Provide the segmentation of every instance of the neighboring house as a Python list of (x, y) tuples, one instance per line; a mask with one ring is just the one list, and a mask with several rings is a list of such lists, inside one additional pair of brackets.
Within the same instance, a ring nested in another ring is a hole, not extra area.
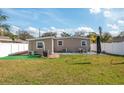
[(112, 42), (124, 42), (124, 37), (113, 37)]
[(84, 52), (90, 51), (90, 40), (88, 38), (78, 37), (62, 37), (58, 38), (52, 37), (42, 37), (44, 38), (30, 39), (29, 40), (29, 52), (34, 52), (38, 54), (41, 54), (42, 56), (43, 52), (44, 51), (48, 51), (50, 55), (51, 54), (52, 54), (60, 52), (62, 53), (63, 52), (71, 52), (69, 53), (75, 52), (79, 52), (86, 51)]
[(16, 39), (14, 42), (10, 37), (6, 36), (0, 36), (0, 43), (27, 43), (27, 41), (22, 41), (24, 40)]
[(0, 41), (1, 43), (12, 42), (12, 39), (8, 38), (10, 37), (4, 36), (0, 36)]

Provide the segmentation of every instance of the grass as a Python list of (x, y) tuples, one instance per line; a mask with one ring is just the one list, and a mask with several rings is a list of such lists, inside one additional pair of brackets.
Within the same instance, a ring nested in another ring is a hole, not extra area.
[(32, 56), (13, 56), (2, 58), (0, 58), (0, 84), (124, 84), (124, 57), (104, 55), (61, 55), (61, 57), (57, 59), (39, 58)]
[(23, 55), (21, 56), (8, 56), (0, 58), (0, 60), (17, 60), (22, 59), (23, 60), (32, 59), (30, 60), (35, 59), (39, 59), (40, 56), (36, 55), (38, 56), (34, 55), (36, 56), (32, 55), (27, 56), (29, 55)]

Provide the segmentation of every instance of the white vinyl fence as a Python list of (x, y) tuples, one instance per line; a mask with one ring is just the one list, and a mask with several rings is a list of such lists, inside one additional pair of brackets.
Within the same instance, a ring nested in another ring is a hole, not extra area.
[(27, 51), (28, 49), (28, 44), (18, 43), (0, 43), (0, 57), (8, 56), (10, 54), (23, 51)]
[[(101, 46), (102, 52), (110, 53), (113, 54), (124, 55), (124, 42), (120, 42), (116, 43), (102, 43)], [(96, 44), (91, 44), (91, 51), (96, 51)]]

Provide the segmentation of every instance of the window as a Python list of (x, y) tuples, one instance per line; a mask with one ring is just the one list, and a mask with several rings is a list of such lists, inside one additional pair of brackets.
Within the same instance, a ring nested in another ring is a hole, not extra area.
[(58, 46), (63, 46), (63, 41), (62, 40), (58, 40), (57, 43)]
[(87, 41), (86, 40), (82, 40), (81, 42), (81, 46), (86, 46), (87, 45)]
[(36, 43), (36, 47), (37, 49), (45, 47), (44, 46), (44, 45), (43, 41), (37, 41)]

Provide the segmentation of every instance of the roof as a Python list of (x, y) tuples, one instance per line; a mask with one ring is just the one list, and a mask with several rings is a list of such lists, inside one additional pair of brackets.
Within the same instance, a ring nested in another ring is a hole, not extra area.
[(28, 41), (34, 40), (38, 40), (49, 39), (78, 39), (76, 38), (81, 39), (88, 39), (89, 41), (89, 38), (85, 37), (44, 37), (40, 38), (28, 39)]
[[(9, 37), (7, 36), (0, 36), (0, 42), (13, 42), (13, 40)], [(28, 42), (20, 39), (16, 39), (14, 42), (17, 43), (26, 43)]]
[(0, 39), (11, 39), (7, 36), (0, 36)]
[(112, 41), (115, 42), (124, 42), (124, 37), (113, 37)]
[(11, 42), (12, 40), (7, 36), (0, 36), (0, 41), (6, 41)]

